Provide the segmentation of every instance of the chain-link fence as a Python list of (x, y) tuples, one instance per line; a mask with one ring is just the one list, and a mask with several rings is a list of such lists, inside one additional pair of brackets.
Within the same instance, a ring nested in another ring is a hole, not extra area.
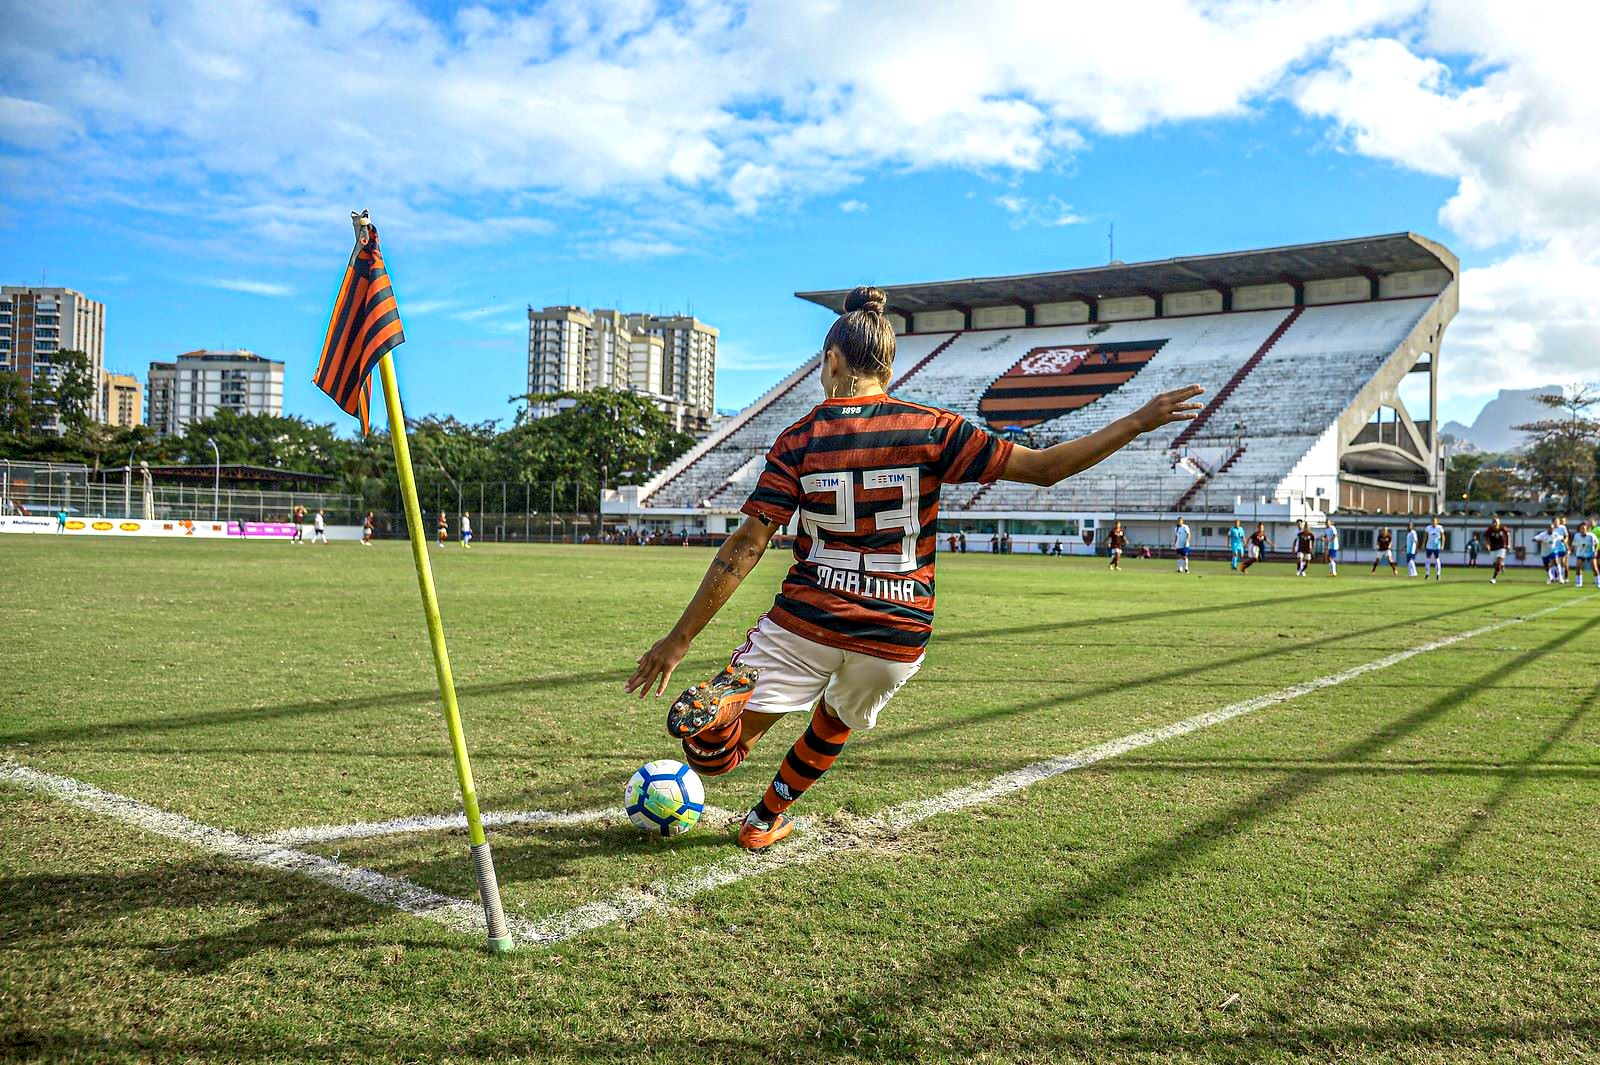
[(351, 495), (325, 492), (269, 491), (158, 484), (145, 469), (137, 467), (95, 471), (79, 464), (41, 463), (0, 460), (0, 514), (47, 516), (63, 511), (73, 517), (119, 519), (268, 521), (289, 519), (297, 506), (312, 514), (321, 508), (329, 524), (359, 524), (363, 513), (360, 499)]

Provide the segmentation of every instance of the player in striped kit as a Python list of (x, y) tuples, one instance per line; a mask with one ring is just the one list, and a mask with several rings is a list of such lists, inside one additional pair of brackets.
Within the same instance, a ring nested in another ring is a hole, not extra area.
[(682, 741), (687, 761), (707, 776), (728, 772), (742, 762), (760, 737), (787, 713), (810, 713), (809, 725), (783, 759), (773, 780), (739, 827), (739, 846), (761, 851), (794, 831), (788, 808), (831, 767), (855, 729), (872, 727), (885, 704), (920, 668), (933, 621), (938, 505), (943, 484), (1004, 479), (1046, 487), (1098, 463), (1146, 431), (1196, 416), (1199, 385), (1174, 390), (1085, 437), (1034, 450), (994, 436), (951, 412), (888, 397), (895, 345), (880, 289), (855, 288), (825, 339), (821, 382), (827, 399), (779, 436), (743, 512), (748, 518), (725, 542), (677, 624), (640, 657), (625, 689), (661, 696), (694, 640), (755, 566), (775, 533), (796, 518), (795, 560), (771, 609), (757, 623), (731, 661), (715, 678), (685, 690), (667, 713), (668, 734)]
[(1490, 524), (1485, 530), (1483, 536), (1485, 547), (1493, 556), (1494, 564), (1490, 583), (1495, 585), (1505, 566), (1505, 561), (1510, 544), (1509, 530), (1501, 522), (1498, 515), (1494, 515)]
[(1315, 544), (1315, 535), (1308, 524), (1304, 520), (1297, 522), (1297, 529), (1294, 539), (1294, 549), (1297, 565), (1296, 576), (1302, 577), (1307, 575), (1307, 571), (1313, 555)]

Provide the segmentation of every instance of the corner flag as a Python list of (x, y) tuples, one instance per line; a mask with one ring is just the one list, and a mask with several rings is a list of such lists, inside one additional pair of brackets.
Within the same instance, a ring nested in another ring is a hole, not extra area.
[(352, 216), (358, 232), (357, 243), (350, 256), (329, 325), (313, 382), (349, 414), (360, 419), (364, 436), (369, 428), (370, 373), (380, 360), (405, 339), (392, 289), (380, 250), (377, 231), (364, 213)]
[(489, 949), (496, 952), (511, 951), (513, 944), (504, 914), (490, 850), (482, 824), (427, 549), (410, 457), (404, 416), (391, 353), (404, 339), (396, 304), (378, 244), (377, 232), (365, 211), (350, 213), (356, 240), (332, 314), (314, 382), (347, 412), (360, 418), (364, 434), (368, 427), (369, 377), (375, 364), (380, 371), (397, 471), (438, 684), (469, 833), (469, 850), (485, 915)]

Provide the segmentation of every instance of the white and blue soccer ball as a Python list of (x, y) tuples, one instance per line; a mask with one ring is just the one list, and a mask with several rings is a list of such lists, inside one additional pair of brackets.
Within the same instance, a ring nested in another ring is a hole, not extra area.
[(698, 822), (704, 811), (704, 788), (699, 776), (686, 764), (670, 759), (659, 759), (641, 766), (630, 778), (625, 789), (625, 810), (631, 822), (642, 831), (663, 836), (677, 835), (687, 831)]

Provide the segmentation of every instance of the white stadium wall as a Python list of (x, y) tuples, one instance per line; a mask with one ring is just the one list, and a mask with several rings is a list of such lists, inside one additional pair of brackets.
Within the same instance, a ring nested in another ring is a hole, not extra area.
[(1379, 295), (1383, 298), (1392, 298), (1441, 293), (1452, 279), (1448, 270), (1434, 270), (1405, 272), (1386, 275), (1380, 278)]
[(914, 317), (914, 332), (919, 333), (957, 331), (965, 328), (965, 318), (962, 312), (954, 310), (919, 312)]
[(1294, 305), (1294, 288), (1285, 282), (1237, 287), (1234, 291), (1232, 306), (1235, 311), (1276, 308), (1286, 308)]
[(977, 329), (1020, 327), (1026, 325), (1026, 313), (1021, 306), (1001, 306), (974, 309), (972, 313), (973, 327)]
[(1102, 300), (1099, 305), (1099, 321), (1108, 322), (1155, 317), (1155, 299), (1147, 296), (1135, 296)]
[(1355, 277), (1306, 282), (1304, 287), (1306, 305), (1317, 305), (1364, 300), (1370, 296), (1371, 284), (1366, 277)]
[(1201, 314), (1220, 313), (1223, 309), (1223, 300), (1221, 292), (1214, 290), (1202, 290), (1204, 291), (1177, 293), (1168, 295), (1163, 299), (1163, 316), (1174, 317)]
[(1089, 321), (1089, 306), (1081, 301), (1039, 303), (1035, 308), (1035, 323), (1040, 326), (1081, 324)]

